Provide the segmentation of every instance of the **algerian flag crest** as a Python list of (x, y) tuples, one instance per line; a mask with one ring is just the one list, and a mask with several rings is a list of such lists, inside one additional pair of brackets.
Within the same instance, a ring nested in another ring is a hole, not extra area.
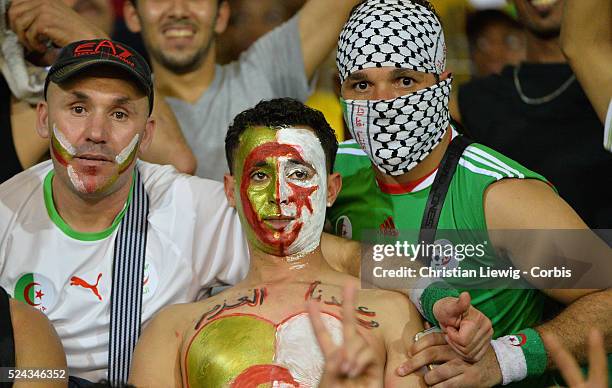
[(16, 284), (14, 295), (15, 299), (22, 301), (46, 313), (55, 306), (57, 300), (56, 293), (53, 283), (49, 279), (42, 275), (34, 273), (26, 273), (20, 277)]

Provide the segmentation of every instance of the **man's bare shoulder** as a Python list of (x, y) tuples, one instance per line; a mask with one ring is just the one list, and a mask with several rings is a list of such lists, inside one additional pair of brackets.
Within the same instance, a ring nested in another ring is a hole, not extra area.
[(376, 318), (380, 328), (380, 335), (382, 336), (387, 352), (387, 357), (391, 359), (391, 363), (396, 366), (405, 360), (405, 354), (406, 340), (409, 344), (416, 334), (423, 329), (423, 320), (420, 314), (412, 302), (403, 294), (399, 292), (383, 290), (362, 290), (359, 296), (359, 300), (364, 304), (368, 304), (372, 310), (376, 311)]
[(381, 313), (381, 317), (387, 320), (397, 321), (398, 318), (404, 321), (414, 319), (421, 319), (419, 314), (414, 305), (408, 298), (408, 297), (400, 292), (386, 290), (372, 289), (364, 289), (359, 292), (359, 300), (367, 303), (372, 306), (376, 307)]
[(402, 320), (404, 322), (409, 319), (421, 319), (420, 315), (408, 297), (399, 291), (361, 288), (361, 283), (358, 278), (342, 273), (334, 272), (323, 277), (322, 275), (320, 285), (313, 290), (312, 297), (317, 297), (316, 293), (319, 288), (323, 291), (323, 294), (330, 294), (339, 297), (342, 295), (342, 287), (350, 284), (354, 286), (359, 290), (357, 294), (357, 302), (361, 307), (377, 311), (377, 316), (381, 316), (381, 322)]
[(163, 308), (157, 313), (153, 319), (146, 327), (155, 330), (173, 330), (182, 331), (191, 322), (196, 319), (198, 314), (207, 304), (212, 303), (209, 299), (191, 303), (185, 303), (170, 305)]

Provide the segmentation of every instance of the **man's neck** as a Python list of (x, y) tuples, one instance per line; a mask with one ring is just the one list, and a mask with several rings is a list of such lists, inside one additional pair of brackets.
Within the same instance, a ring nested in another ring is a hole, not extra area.
[(95, 233), (103, 231), (110, 227), (127, 202), (130, 193), (132, 182), (131, 174), (129, 178), (126, 182), (120, 189), (109, 195), (101, 198), (91, 199), (87, 199), (83, 198), (65, 185), (54, 175), (52, 182), (53, 201), (56, 209), (61, 218), (75, 231), (83, 233)]
[(211, 84), (215, 76), (215, 47), (212, 45), (202, 64), (192, 71), (184, 73), (175, 73), (164, 67), (156, 61), (152, 59), (152, 65), (155, 77), (155, 82), (156, 90), (162, 95), (168, 97), (173, 97), (192, 104), (196, 102)]
[(274, 256), (263, 252), (253, 247), (249, 243), (250, 259), (250, 268), (244, 282), (250, 285), (264, 284), (266, 283), (271, 284), (305, 282), (320, 278), (324, 272), (334, 272), (323, 256), (319, 245), (313, 252), (301, 256), (297, 255), (293, 256), (285, 257)]
[(398, 184), (405, 185), (423, 178), (428, 175), (438, 167), (447, 149), (451, 139), (452, 133), (452, 127), (449, 126), (440, 142), (425, 159), (407, 173), (397, 176), (388, 175), (382, 172), (377, 167), (373, 166), (377, 180), (383, 184), (396, 185)]
[(559, 42), (559, 37), (557, 37), (546, 39), (541, 38), (528, 31), (526, 41), (527, 47), (526, 62), (533, 63), (564, 63), (567, 61), (561, 50)]

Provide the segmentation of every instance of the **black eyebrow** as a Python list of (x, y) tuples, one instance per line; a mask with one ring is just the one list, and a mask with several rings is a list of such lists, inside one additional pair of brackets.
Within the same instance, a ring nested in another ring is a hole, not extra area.
[(303, 166), (305, 166), (313, 170), (315, 170), (315, 168), (309, 163), (303, 160), (293, 159), (288, 159), (288, 163), (289, 162)]
[(135, 103), (130, 97), (126, 96), (122, 96), (117, 98), (113, 100), (114, 105), (127, 107), (128, 109), (132, 111), (137, 112), (138, 110)]
[(118, 105), (122, 105), (131, 103), (131, 99), (130, 98), (126, 96), (121, 96), (123, 97), (119, 97), (113, 100), (114, 104)]
[[(132, 99), (128, 96), (121, 96), (114, 99), (113, 102), (114, 105), (120, 105), (118, 106), (124, 105), (122, 106), (128, 105), (131, 109), (135, 110), (135, 105)], [(89, 101), (90, 97), (85, 93), (77, 90), (73, 91), (71, 91), (72, 96), (79, 101)]]
[(412, 78), (416, 78), (419, 74), (416, 72), (412, 70), (408, 69), (403, 69), (399, 68), (401, 69), (394, 69), (391, 74), (392, 78), (408, 77)]
[(368, 79), (367, 75), (362, 72), (356, 72), (351, 74), (350, 74), (347, 79), (347, 80), (354, 81), (363, 81)]
[(72, 91), (71, 94), (77, 99), (81, 101), (86, 101), (90, 99), (88, 95), (82, 92), (78, 91)]

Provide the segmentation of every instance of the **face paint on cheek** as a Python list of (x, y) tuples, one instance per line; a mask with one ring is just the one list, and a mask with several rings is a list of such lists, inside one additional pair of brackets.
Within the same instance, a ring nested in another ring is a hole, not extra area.
[(291, 230), (276, 230), (266, 225), (266, 217), (276, 217), (285, 216), (281, 210), (281, 200), (276, 177), (280, 171), (276, 167), (276, 173), (269, 185), (273, 185), (260, 190), (255, 190), (250, 181), (250, 174), (258, 162), (271, 158), (277, 159), (281, 156), (286, 156), (296, 159), (301, 159), (298, 152), (294, 147), (279, 144), (275, 142), (269, 142), (254, 148), (249, 154), (244, 163), (240, 187), (240, 196), (243, 213), (257, 240), (252, 242), (268, 253), (284, 256), (285, 250), (296, 238), (302, 225), (295, 224)]
[(115, 158), (115, 160), (118, 166), (118, 174), (123, 173), (129, 166), (136, 156), (138, 149), (139, 134), (136, 134), (132, 140)]
[[(297, 258), (311, 252), (318, 247), (324, 222), (326, 198), (326, 181), (325, 156), (318, 138), (311, 131), (304, 129), (286, 128), (276, 131), (278, 142), (272, 141), (253, 148), (245, 160), (240, 188), (241, 209), (251, 229), (249, 233), (254, 244), (266, 252), (281, 256), (291, 256)], [(270, 158), (275, 159), (275, 173), (273, 178), (268, 174), (269, 181), (266, 190), (254, 188), (250, 176), (256, 164)], [(270, 226), (271, 222), (266, 222), (266, 216), (283, 218), (287, 223), (286, 227)], [(295, 178), (300, 175), (308, 178)]]
[(60, 165), (66, 167), (67, 174), (70, 181), (75, 189), (80, 192), (90, 194), (97, 192), (103, 192), (109, 189), (118, 179), (120, 175), (128, 169), (136, 157), (138, 149), (139, 134), (135, 135), (130, 142), (115, 158), (115, 162), (116, 166), (111, 173), (102, 175), (100, 167), (94, 166), (75, 166), (72, 162), (77, 153), (77, 148), (69, 142), (64, 134), (54, 123), (52, 137), (52, 149), (53, 155)]
[(111, 187), (118, 179), (120, 175), (126, 171), (135, 159), (138, 152), (139, 138), (139, 134), (136, 134), (130, 142), (115, 158), (115, 162), (117, 165), (115, 172), (111, 175), (103, 185), (95, 186), (91, 187), (89, 192), (97, 191), (100, 192), (104, 191)]
[[(93, 191), (93, 185), (86, 183), (88, 179), (83, 179), (71, 163), (75, 155), (77, 154), (76, 147), (69, 142), (64, 134), (58, 129), (56, 124), (53, 124), (52, 138), (51, 142), (53, 155), (59, 164), (66, 167), (67, 174), (72, 184), (76, 190), (80, 192), (89, 193)], [(86, 169), (83, 175), (95, 175), (95, 169)]]
[(311, 252), (319, 246), (325, 219), (327, 188), (327, 179), (326, 158), (320, 141), (312, 131), (299, 128), (282, 128), (277, 133), (278, 143), (299, 147), (301, 156), (315, 171), (315, 175), (307, 180), (293, 179), (293, 170), (300, 167), (287, 167), (286, 184), (291, 193), (287, 202), (296, 208), (296, 222), (303, 226), (297, 237), (286, 250), (287, 254), (297, 256), (302, 256)]
[(67, 168), (67, 174), (73, 185), (79, 192), (89, 192), (83, 181), (79, 176), (72, 165), (68, 165)]
[(66, 167), (76, 154), (76, 148), (70, 143), (62, 132), (57, 128), (56, 124), (53, 124), (52, 137), (51, 143), (53, 155), (55, 158), (61, 165)]

